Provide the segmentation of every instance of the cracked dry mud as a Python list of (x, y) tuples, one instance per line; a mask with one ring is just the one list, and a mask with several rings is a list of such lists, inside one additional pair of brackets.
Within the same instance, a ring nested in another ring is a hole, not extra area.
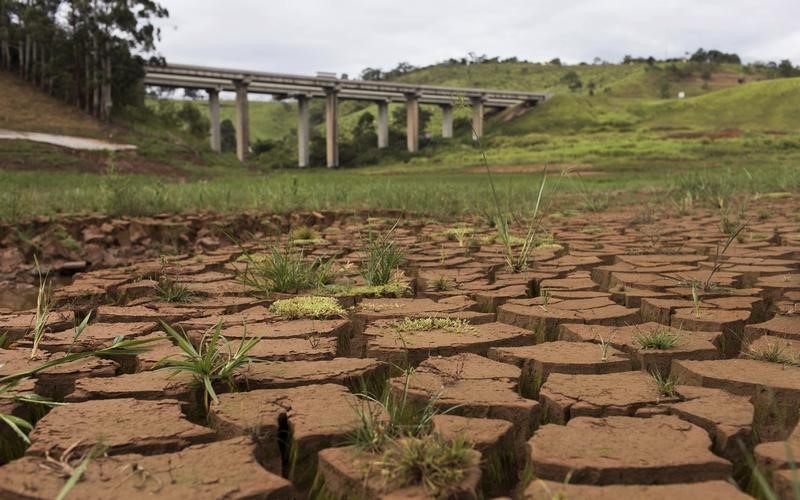
[[(337, 299), (347, 313), (332, 318), (285, 318), (269, 310), (273, 301), (296, 294), (264, 295), (237, 279), (243, 247), (207, 241), (185, 254), (166, 256), (166, 265), (152, 258), (104, 261), (55, 289), (56, 311), (50, 315), (37, 355), (31, 359), (33, 311), (0, 310), (0, 376), (10, 375), (64, 355), (106, 348), (117, 339), (156, 339), (147, 352), (112, 358), (87, 358), (41, 371), (11, 390), (13, 395), (33, 391), (66, 404), (47, 411), (21, 400), (0, 399), (0, 412), (31, 420), (30, 446), (12, 446), (16, 435), (0, 424), (5, 456), (0, 463), (0, 498), (54, 498), (82, 457), (100, 442), (105, 452), (91, 461), (70, 494), (75, 498), (109, 498), (141, 498), (422, 498), (430, 495), (422, 486), (391, 484), (377, 467), (382, 455), (352, 447), (351, 433), (359, 424), (360, 393), (386, 387), (390, 394), (422, 407), (431, 401), (439, 411), (430, 428), (445, 440), (465, 439), (474, 446), (473, 461), (448, 495), (453, 498), (512, 496), (531, 499), (574, 498), (747, 498), (751, 456), (781, 500), (793, 498), (792, 459), (800, 455), (800, 226), (797, 203), (787, 199), (763, 202), (771, 217), (754, 221), (715, 263), (716, 243), (726, 241), (713, 214), (703, 211), (641, 223), (628, 211), (562, 218), (546, 223), (556, 245), (537, 247), (533, 267), (517, 274), (505, 268), (503, 249), (477, 221), (470, 245), (447, 236), (452, 224), (401, 218), (391, 235), (407, 256), (401, 268), (410, 287), (397, 295), (344, 294)], [(159, 370), (161, 359), (182, 352), (163, 333), (160, 320), (184, 329), (196, 345), (215, 324), (234, 347), (246, 337), (257, 340), (250, 359), (228, 382), (214, 385), (219, 397), (204, 414), (203, 391), (188, 374)], [(306, 258), (327, 257), (344, 270), (337, 281), (362, 284), (357, 268), (368, 233), (392, 228), (397, 219), (369, 220), (327, 212), (306, 220), (320, 232), (320, 239), (302, 244)], [(158, 299), (154, 289), (163, 270), (192, 291), (192, 301), (172, 304)], [(156, 242), (179, 226), (164, 218), (114, 225), (139, 228), (138, 241)], [(397, 325), (409, 318), (445, 320), (438, 328), (401, 330)], [(73, 343), (75, 322), (93, 310), (89, 325)], [(671, 339), (667, 347), (648, 345), (644, 339), (655, 334)], [(248, 252), (265, 252), (269, 246), (245, 243)]]

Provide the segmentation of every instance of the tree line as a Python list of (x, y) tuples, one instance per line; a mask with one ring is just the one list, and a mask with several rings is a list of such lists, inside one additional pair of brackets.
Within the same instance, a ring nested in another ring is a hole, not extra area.
[(98, 118), (108, 121), (114, 108), (136, 103), (142, 96), (140, 80), (144, 77), (144, 63), (159, 61), (154, 55), (156, 42), (160, 39), (160, 29), (153, 23), (158, 19), (169, 17), (167, 9), (154, 0), (0, 0), (0, 67), (15, 72), (31, 83)]

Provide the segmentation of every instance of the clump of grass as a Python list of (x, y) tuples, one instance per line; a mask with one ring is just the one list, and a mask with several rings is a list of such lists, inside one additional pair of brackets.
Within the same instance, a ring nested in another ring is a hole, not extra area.
[(634, 339), (642, 349), (647, 349), (668, 350), (674, 347), (679, 343), (681, 339), (679, 335), (674, 333), (667, 327), (660, 327), (653, 330), (645, 332), (638, 332), (634, 335)]
[(452, 291), (455, 287), (452, 281), (447, 278), (443, 276), (441, 276), (435, 280), (432, 285), (432, 290), (439, 292)]
[(403, 261), (403, 254), (391, 237), (394, 227), (392, 227), (387, 233), (374, 237), (371, 232), (365, 250), (366, 258), (362, 266), (362, 275), (368, 284), (373, 286), (384, 285), (396, 280), (396, 273)]
[(464, 333), (475, 329), (470, 323), (462, 319), (436, 317), (414, 318), (406, 317), (394, 324), (394, 329), (400, 333), (439, 330), (455, 333)]
[(166, 269), (166, 261), (162, 256), (161, 263), (161, 270), (158, 282), (155, 287), (157, 299), (165, 302), (176, 303), (187, 303), (192, 301), (194, 297), (193, 293), (187, 286), (177, 282), (174, 278), (169, 275)]
[(402, 297), (408, 290), (408, 285), (399, 279), (383, 285), (359, 285), (337, 284), (326, 285), (318, 290), (322, 293), (331, 295), (335, 297), (352, 296), (389, 296)]
[[(515, 250), (511, 237), (509, 226), (509, 219), (507, 215), (499, 213), (499, 201), (497, 204), (498, 213), (495, 222), (499, 237), (505, 249), (504, 256), (507, 265), (512, 272), (521, 272), (528, 269), (532, 259), (534, 250), (536, 246), (536, 238), (540, 223), (540, 216), (539, 212), (546, 182), (547, 169), (545, 169), (542, 175), (537, 197), (526, 236), (521, 246)], [(494, 186), (492, 181), (492, 189), (494, 192)]]
[(161, 325), (165, 332), (181, 351), (180, 356), (176, 358), (172, 356), (160, 360), (157, 365), (159, 369), (189, 373), (204, 390), (204, 410), (208, 410), (209, 400), (218, 401), (214, 384), (220, 382), (227, 384), (229, 390), (235, 389), (233, 376), (236, 370), (251, 361), (247, 355), (257, 344), (260, 339), (243, 337), (235, 351), (230, 342), (221, 335), (222, 322), (218, 322), (211, 330), (203, 335), (197, 348), (192, 343), (186, 333), (182, 330), (177, 330), (162, 321)]
[(288, 319), (308, 318), (317, 319), (324, 319), (338, 317), (344, 317), (348, 314), (335, 298), (331, 297), (304, 296), (278, 300), (271, 305), (269, 309), (272, 313)]
[(657, 387), (659, 394), (663, 396), (672, 397), (676, 396), (676, 390), (677, 380), (672, 376), (664, 376), (658, 371), (651, 372), (651, 376)]
[(395, 441), (387, 448), (378, 464), (384, 477), (391, 483), (399, 487), (420, 485), (434, 498), (442, 497), (463, 479), (466, 470), (476, 464), (472, 446), (461, 438), (450, 441), (443, 439), (438, 433), (421, 437), (410, 437)]
[(313, 228), (304, 225), (292, 229), (289, 233), (289, 240), (294, 243), (323, 241), (320, 232)]
[(42, 273), (38, 258), (34, 255), (34, 262), (39, 281), (35, 316), (32, 334), (33, 338), (30, 357), (32, 359), (36, 357), (39, 345), (44, 335), (51, 312), (52, 304), (52, 283), (49, 277), (49, 272)]
[(387, 384), (384, 388), (381, 395), (375, 396), (365, 393), (358, 394), (360, 399), (359, 403), (354, 409), (358, 417), (359, 424), (354, 428), (349, 437), (349, 444), (366, 451), (376, 453), (383, 451), (390, 442), (405, 437), (417, 437), (426, 435), (431, 432), (433, 417), (439, 413), (445, 414), (456, 408), (454, 407), (440, 413), (436, 407), (439, 398), (439, 394), (434, 394), (425, 405), (414, 404), (408, 397), (410, 383), (415, 369), (411, 368), (405, 371), (405, 379), (402, 392), (397, 394), (391, 390), (391, 386)]
[(800, 359), (788, 352), (786, 345), (770, 342), (766, 346), (755, 348), (749, 346), (745, 353), (746, 356), (756, 360), (792, 366), (800, 366)]
[(273, 247), (268, 255), (262, 256), (253, 256), (245, 253), (248, 264), (241, 276), (242, 282), (265, 292), (292, 293), (297, 293), (318, 288), (332, 281), (334, 276), (331, 267), (331, 261), (327, 261), (317, 258), (310, 261), (304, 258), (302, 253), (290, 249), (282, 250), (277, 247)]

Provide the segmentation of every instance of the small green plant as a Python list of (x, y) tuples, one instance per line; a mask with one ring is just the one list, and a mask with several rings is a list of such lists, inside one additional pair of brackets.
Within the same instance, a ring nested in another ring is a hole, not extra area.
[(439, 330), (455, 333), (464, 333), (475, 329), (467, 320), (460, 319), (436, 317), (414, 318), (406, 317), (394, 324), (394, 329), (400, 333)]
[(702, 304), (699, 292), (700, 285), (697, 281), (693, 280), (691, 283), (691, 293), (693, 305), (694, 313), (695, 317), (698, 318), (701, 316), (701, 304)]
[(261, 256), (254, 256), (246, 253), (244, 257), (247, 261), (247, 267), (240, 277), (243, 283), (265, 292), (294, 293), (316, 289), (332, 281), (334, 276), (331, 270), (332, 261), (327, 261), (317, 258), (310, 261), (304, 258), (302, 253), (291, 249), (282, 250), (277, 247), (273, 247), (269, 255)]
[(303, 296), (285, 299), (281, 299), (274, 302), (269, 309), (272, 313), (287, 319), (309, 318), (314, 319), (326, 319), (346, 316), (347, 312), (334, 297)]
[(596, 338), (598, 338), (600, 342), (601, 350), (601, 361), (607, 361), (608, 357), (608, 351), (615, 336), (617, 332), (614, 332), (607, 340), (603, 338), (602, 334), (598, 333), (595, 334)]
[(660, 396), (674, 397), (676, 394), (676, 390), (677, 380), (672, 375), (668, 376), (664, 376), (658, 371), (651, 372), (651, 376), (657, 387)]
[(156, 298), (161, 301), (173, 303), (187, 303), (193, 300), (193, 292), (187, 286), (177, 282), (173, 277), (168, 275), (166, 259), (162, 256), (161, 261), (161, 269), (159, 278), (155, 288), (156, 294)]
[(457, 241), (460, 247), (464, 247), (468, 240), (474, 233), (474, 228), (464, 225), (458, 225), (445, 231), (444, 236), (450, 241)]
[(722, 247), (718, 242), (717, 244), (714, 259), (714, 264), (706, 280), (703, 285), (703, 290), (706, 291), (712, 289), (715, 284), (712, 281), (715, 274), (721, 269), (722, 263), (722, 257), (727, 251), (731, 245), (748, 225), (746, 220), (728, 233), (728, 238)]
[(668, 350), (674, 347), (680, 342), (681, 338), (678, 334), (673, 333), (668, 327), (659, 327), (646, 332), (638, 332), (634, 335), (634, 339), (642, 349), (647, 349)]
[(764, 346), (755, 348), (749, 345), (744, 354), (749, 358), (761, 361), (769, 362), (792, 366), (800, 366), (800, 359), (787, 351), (787, 345), (771, 342)]
[(367, 244), (365, 250), (366, 258), (362, 265), (362, 275), (368, 284), (373, 286), (380, 285), (385, 285), (396, 280), (396, 274), (399, 270), (400, 265), (403, 263), (403, 254), (391, 237), (396, 225), (384, 234), (375, 236), (370, 232)]
[(539, 307), (546, 312), (547, 312), (551, 297), (549, 290), (545, 288), (541, 290), (540, 295), (542, 299), (542, 303)]
[(435, 498), (442, 497), (463, 478), (466, 470), (471, 467), (477, 465), (472, 447), (466, 440), (459, 438), (449, 441), (436, 434), (420, 437), (408, 437), (394, 441), (385, 451), (379, 463), (382, 474), (390, 483), (400, 487), (414, 485), (422, 485), (426, 492)]
[(181, 351), (180, 357), (176, 359), (172, 355), (159, 361), (157, 365), (158, 369), (189, 373), (204, 390), (204, 410), (208, 410), (209, 400), (218, 401), (214, 384), (220, 382), (226, 383), (229, 390), (235, 389), (233, 376), (236, 370), (248, 363), (251, 359), (246, 355), (258, 344), (259, 338), (247, 338), (246, 332), (235, 351), (230, 342), (221, 335), (222, 325), (221, 320), (212, 328), (210, 333), (206, 332), (200, 340), (198, 348), (194, 346), (188, 336), (182, 329), (179, 331), (162, 321), (161, 325), (165, 332)]
[(34, 255), (34, 262), (39, 281), (37, 295), (36, 309), (32, 334), (32, 344), (30, 358), (33, 359), (36, 357), (40, 343), (46, 330), (51, 311), (52, 284), (49, 278), (49, 272), (42, 273), (38, 258)]
[(451, 280), (443, 276), (441, 276), (433, 282), (432, 289), (438, 292), (444, 292), (453, 290), (455, 287)]

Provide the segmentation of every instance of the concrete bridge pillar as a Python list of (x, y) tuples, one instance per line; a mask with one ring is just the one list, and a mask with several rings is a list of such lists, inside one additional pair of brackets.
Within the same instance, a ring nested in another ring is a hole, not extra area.
[(210, 146), (213, 151), (219, 153), (221, 152), (221, 142), (220, 113), (219, 89), (208, 89), (207, 91), (209, 98), (209, 111), (210, 133)]
[(308, 96), (301, 95), (297, 96), (298, 112), (298, 126), (297, 130), (298, 138), (298, 166), (301, 168), (308, 167), (310, 158), (310, 126), (309, 103), (310, 100)]
[(484, 115), (484, 99), (481, 97), (472, 97), (471, 101), (473, 112), (472, 126), (473, 130), (473, 139), (476, 140), (483, 137)]
[(419, 149), (419, 103), (417, 94), (406, 94), (407, 126), (407, 150), (411, 153), (416, 153)]
[(449, 104), (441, 105), (442, 115), (442, 138), (453, 138), (453, 105)]
[(378, 101), (377, 133), (378, 139), (378, 148), (380, 149), (387, 148), (389, 144), (389, 105), (388, 101)]
[(236, 101), (236, 148), (237, 158), (241, 161), (246, 161), (249, 151), (249, 120), (248, 97), (248, 82), (244, 81), (235, 81)]
[(334, 168), (339, 166), (338, 124), (338, 89), (326, 89), (326, 104), (325, 108), (326, 114), (326, 146), (327, 168)]

